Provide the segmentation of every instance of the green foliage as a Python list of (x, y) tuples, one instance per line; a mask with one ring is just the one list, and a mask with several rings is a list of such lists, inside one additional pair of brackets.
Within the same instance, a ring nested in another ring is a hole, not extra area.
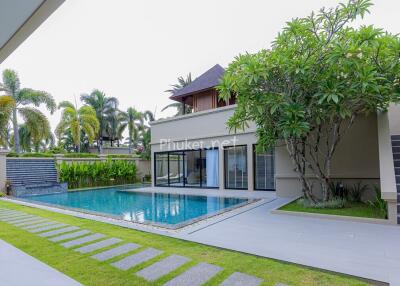
[(387, 109), (390, 103), (400, 101), (400, 38), (372, 26), (363, 26), (355, 29), (351, 24), (356, 18), (363, 17), (371, 5), (370, 0), (353, 0), (334, 9), (322, 9), (317, 13), (305, 18), (297, 18), (288, 23), (274, 41), (271, 49), (252, 54), (239, 55), (229, 66), (218, 89), (222, 98), (227, 99), (234, 95), (238, 106), (228, 122), (230, 129), (244, 129), (250, 121), (257, 125), (258, 146), (262, 149), (273, 149), (280, 140), (285, 143), (303, 187), (304, 195), (315, 202), (312, 192), (312, 181), (305, 175), (307, 169), (318, 179), (323, 191), (323, 201), (330, 200), (328, 185), (331, 180), (331, 161), (344, 135), (351, 127), (356, 118)]
[(38, 158), (45, 157), (54, 157), (54, 154), (50, 153), (43, 153), (37, 152), (39, 153), (24, 153), (19, 156), (22, 157), (40, 157)]
[(361, 182), (357, 182), (359, 183), (355, 184), (348, 189), (348, 194), (347, 199), (351, 202), (362, 202), (362, 197), (364, 193), (368, 190), (368, 185), (362, 184)]
[(388, 218), (388, 208), (387, 203), (381, 196), (381, 191), (379, 187), (375, 186), (373, 188), (375, 196), (373, 200), (368, 201), (368, 204), (378, 209), (382, 215), (386, 218)]
[(79, 108), (79, 109), (70, 102), (64, 101), (59, 104), (59, 108), (63, 108), (61, 119), (56, 129), (56, 134), (59, 139), (66, 133), (70, 132), (74, 144), (77, 148), (78, 152), (80, 152), (82, 133), (83, 132), (87, 137), (90, 144), (96, 138), (99, 128), (99, 122), (96, 116), (96, 112), (91, 106), (85, 105)]
[(5, 193), (0, 191), (0, 197), (5, 197)]
[(330, 182), (329, 187), (330, 192), (333, 199), (339, 199), (344, 200), (348, 197), (349, 189), (347, 186), (340, 182)]
[(134, 156), (135, 155), (123, 154), (110, 154), (106, 156), (108, 157), (106, 158), (133, 158)]
[(68, 158), (98, 158), (100, 157), (96, 154), (90, 153), (68, 153), (63, 155), (65, 156), (63, 157)]
[(7, 157), (19, 157), (19, 155), (15, 152), (11, 152), (7, 154)]
[[(192, 77), (190, 72), (186, 77), (186, 80), (183, 76), (178, 77), (178, 83), (171, 85), (171, 89), (164, 91), (168, 92), (171, 96), (181, 89), (187, 86), (192, 83)], [(179, 102), (174, 102), (164, 107), (161, 111), (161, 112), (167, 109), (173, 108), (177, 110), (175, 116), (183, 115), (184, 113), (183, 104)], [(185, 105), (185, 114), (188, 114), (192, 112), (192, 107), (189, 105)]]
[(70, 189), (87, 187), (102, 186), (114, 185), (129, 184), (137, 182), (136, 171), (136, 165), (133, 161), (119, 160), (112, 160), (110, 159), (106, 161), (98, 161), (91, 163), (81, 163), (73, 162), (69, 163), (63, 162), (58, 166), (60, 179), (61, 182), (67, 182)]
[(318, 209), (337, 209), (344, 208), (346, 205), (346, 200), (342, 198), (336, 197), (324, 202), (316, 202), (316, 203), (306, 199), (300, 199), (297, 201), (300, 206)]

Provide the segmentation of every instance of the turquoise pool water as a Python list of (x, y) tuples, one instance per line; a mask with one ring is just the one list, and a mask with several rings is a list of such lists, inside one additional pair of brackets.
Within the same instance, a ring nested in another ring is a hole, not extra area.
[(208, 196), (185, 195), (137, 192), (133, 190), (127, 191), (127, 189), (111, 187), (112, 188), (97, 189), (45, 195), (24, 196), (23, 199), (36, 202), (69, 208), (80, 209), (86, 211), (115, 216), (125, 220), (142, 223), (149, 223), (174, 228), (179, 227), (201, 218), (213, 215), (225, 210), (248, 202), (248, 199), (234, 198), (227, 198)]

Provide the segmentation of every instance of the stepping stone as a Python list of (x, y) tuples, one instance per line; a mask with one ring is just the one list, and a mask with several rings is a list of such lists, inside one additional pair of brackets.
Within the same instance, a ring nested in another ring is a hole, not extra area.
[(58, 224), (57, 224), (41, 227), (29, 230), (29, 232), (33, 233), (37, 233), (50, 230), (63, 227), (67, 226), (66, 224), (60, 223)]
[(36, 220), (24, 222), (17, 223), (13, 223), (14, 226), (19, 227), (23, 227), (36, 224), (47, 222), (50, 220), (46, 219), (36, 219)]
[(175, 270), (190, 261), (190, 259), (182, 256), (176, 255), (172, 255), (168, 257), (149, 266), (143, 269), (135, 274), (149, 281), (154, 281), (167, 274)]
[(89, 242), (100, 239), (105, 237), (105, 235), (98, 233), (96, 233), (94, 234), (80, 238), (70, 241), (63, 243), (60, 245), (66, 248), (70, 248), (76, 246)]
[(116, 262), (112, 263), (111, 265), (122, 270), (128, 270), (128, 269), (147, 261), (161, 254), (163, 252), (162, 251), (152, 248), (148, 248), (138, 253), (134, 254)]
[(20, 221), (21, 222), (27, 219), (38, 218), (37, 216), (30, 215), (26, 215), (26, 216), (14, 218), (9, 218), (2, 220), (10, 224), (15, 223)]
[(57, 242), (61, 241), (78, 237), (85, 235), (90, 233), (90, 231), (86, 230), (81, 230), (81, 231), (65, 234), (48, 239), (53, 242)]
[(7, 222), (14, 225), (16, 224), (26, 222), (32, 221), (40, 219), (40, 217), (34, 216), (35, 217), (30, 217), (16, 220), (10, 221)]
[(134, 243), (128, 243), (123, 245), (122, 245), (112, 249), (102, 252), (92, 256), (92, 258), (97, 260), (100, 261), (104, 261), (121, 255), (127, 253), (140, 247), (141, 246)]
[(29, 217), (29, 215), (27, 214), (12, 214), (14, 215), (5, 216), (1, 218), (0, 219), (0, 220), (5, 221), (11, 220), (19, 218)]
[(46, 232), (39, 234), (39, 236), (43, 237), (47, 237), (54, 236), (60, 234), (77, 230), (79, 230), (79, 227), (74, 226), (70, 226), (68, 227), (59, 229)]
[(46, 222), (34, 225), (31, 225), (27, 226), (21, 228), (28, 231), (31, 229), (42, 227), (50, 225), (58, 224), (58, 223), (53, 221), (50, 221)]
[(235, 272), (226, 279), (220, 286), (257, 286), (261, 284), (262, 283), (262, 279), (252, 276), (238, 272)]
[(75, 249), (75, 251), (82, 253), (87, 253), (92, 252), (96, 250), (110, 246), (118, 243), (122, 241), (121, 239), (115, 238), (111, 238), (98, 242)]
[(169, 281), (163, 285), (166, 286), (201, 286), (223, 269), (222, 268), (211, 264), (203, 263), (199, 263), (185, 272)]

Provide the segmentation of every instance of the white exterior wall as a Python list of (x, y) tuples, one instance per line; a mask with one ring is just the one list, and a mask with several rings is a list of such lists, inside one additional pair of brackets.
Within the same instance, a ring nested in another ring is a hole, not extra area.
[[(254, 124), (245, 131), (235, 134), (227, 129), (226, 122), (234, 113), (235, 105), (221, 108), (199, 112), (177, 117), (156, 121), (151, 124), (152, 138), (152, 182), (155, 183), (154, 172), (154, 153), (161, 151), (170, 151), (178, 149), (194, 149), (212, 147), (216, 141), (225, 146), (232, 145), (232, 139), (236, 136), (236, 145), (247, 145), (248, 185), (248, 190), (254, 190), (253, 171), (253, 144), (257, 143)], [(351, 130), (347, 133), (338, 149), (332, 164), (332, 173), (333, 177), (342, 179), (350, 184), (360, 181), (371, 184), (379, 184), (379, 165), (378, 144), (376, 115), (372, 114), (371, 116), (357, 120)], [(284, 197), (294, 197), (301, 194), (301, 187), (289, 156), (284, 146), (275, 147), (275, 159), (276, 187), (277, 195)], [(219, 182), (220, 190), (224, 189), (224, 160), (223, 149), (220, 145), (219, 152)], [(169, 149), (163, 144), (167, 139), (179, 144), (175, 147), (171, 144)], [(200, 146), (196, 148), (190, 148), (193, 142), (199, 142)]]

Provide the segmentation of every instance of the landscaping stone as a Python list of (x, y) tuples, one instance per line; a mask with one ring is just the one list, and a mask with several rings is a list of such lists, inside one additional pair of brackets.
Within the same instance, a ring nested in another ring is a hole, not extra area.
[(231, 275), (225, 280), (223, 282), (220, 286), (257, 286), (261, 284), (262, 283), (262, 279), (252, 276), (238, 272), (236, 272)]
[(102, 252), (92, 256), (92, 258), (97, 260), (100, 261), (104, 261), (121, 255), (127, 253), (140, 247), (141, 246), (134, 243), (127, 243), (112, 249)]
[(0, 219), (0, 220), (5, 221), (11, 220), (19, 218), (30, 217), (30, 215), (26, 214), (13, 214), (11, 215), (5, 216), (1, 218)]
[(33, 229), (30, 229), (29, 232), (33, 233), (37, 233), (45, 231), (54, 229), (64, 227), (68, 225), (61, 223), (57, 223), (59, 224), (55, 224), (46, 226)]
[(149, 281), (154, 281), (167, 274), (175, 270), (190, 261), (190, 259), (182, 256), (176, 255), (172, 255), (168, 257), (149, 266), (143, 269), (135, 274)]
[(29, 231), (29, 230), (40, 227), (44, 227), (45, 226), (57, 224), (58, 223), (53, 221), (50, 221), (46, 222), (34, 225), (26, 226), (22, 227), (22, 229)]
[(40, 217), (35, 216), (33, 217), (26, 218), (22, 219), (19, 219), (11, 222), (7, 222), (14, 225), (20, 223), (28, 222), (30, 221), (34, 221), (40, 219)]
[(43, 237), (47, 237), (54, 236), (60, 234), (77, 230), (79, 230), (79, 227), (74, 226), (70, 226), (68, 227), (59, 229), (46, 232), (39, 234), (39, 236)]
[(87, 253), (92, 252), (96, 250), (110, 246), (118, 243), (122, 241), (121, 239), (115, 238), (110, 238), (105, 240), (88, 245), (82, 247), (74, 250), (81, 253)]
[(81, 230), (81, 231), (70, 233), (59, 236), (54, 237), (49, 239), (49, 240), (53, 242), (57, 242), (61, 241), (78, 237), (85, 235), (90, 233), (90, 231), (86, 230)]
[(223, 269), (222, 268), (211, 264), (203, 263), (199, 263), (185, 272), (164, 284), (166, 286), (201, 286)]
[(152, 248), (148, 248), (138, 253), (134, 254), (114, 263), (112, 263), (113, 266), (122, 270), (126, 270), (140, 264), (149, 260), (161, 254), (163, 252), (162, 251)]
[(60, 245), (66, 248), (70, 248), (76, 246), (89, 242), (100, 239), (105, 237), (105, 235), (98, 233), (96, 233), (94, 234), (80, 238), (70, 241), (63, 243)]
[(35, 220), (34, 220), (26, 222), (14, 223), (13, 225), (17, 227), (21, 227), (37, 224), (46, 222), (50, 221), (47, 219), (37, 219)]
[(27, 215), (26, 216), (14, 218), (11, 218), (3, 219), (3, 221), (8, 223), (11, 224), (19, 222), (21, 222), (27, 219), (38, 218), (37, 216)]

